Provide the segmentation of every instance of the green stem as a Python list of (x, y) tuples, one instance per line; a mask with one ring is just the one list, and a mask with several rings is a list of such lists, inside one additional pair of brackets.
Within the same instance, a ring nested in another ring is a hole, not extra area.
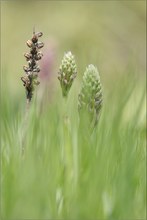
[(28, 118), (30, 106), (31, 100), (30, 99), (26, 99), (26, 109), (23, 125), (23, 126), (22, 130), (23, 128), (22, 133), (23, 131), (22, 135), (21, 150), (21, 155), (24, 156), (26, 141), (26, 136), (28, 124)]
[(70, 133), (70, 122), (69, 118), (67, 114), (67, 98), (65, 98), (64, 101), (64, 106), (63, 125), (64, 143), (64, 151), (65, 169), (65, 199), (64, 197), (65, 213), (67, 213), (68, 215), (69, 209), (69, 197), (71, 193), (71, 191), (67, 190), (72, 186), (73, 176), (73, 164), (72, 151), (72, 147)]

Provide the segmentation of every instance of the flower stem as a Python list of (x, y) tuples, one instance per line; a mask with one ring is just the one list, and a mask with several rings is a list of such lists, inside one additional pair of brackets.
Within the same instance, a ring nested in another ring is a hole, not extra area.
[[(64, 144), (64, 152), (65, 170), (65, 179), (64, 198), (64, 202), (65, 212), (68, 216), (69, 212), (70, 203), (69, 194), (69, 186), (71, 188), (73, 180), (73, 166), (72, 149), (71, 139), (70, 128), (70, 122), (69, 118), (67, 114), (67, 98), (64, 98), (64, 105), (63, 126)], [(72, 193), (72, 189), (71, 191), (70, 189), (70, 193)]]

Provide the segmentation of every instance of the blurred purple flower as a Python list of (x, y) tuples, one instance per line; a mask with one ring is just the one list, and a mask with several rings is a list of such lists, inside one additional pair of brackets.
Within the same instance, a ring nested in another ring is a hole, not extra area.
[(39, 110), (40, 114), (42, 114), (44, 110), (51, 101), (52, 97), (54, 93), (54, 84), (53, 79), (55, 74), (55, 69), (56, 53), (56, 45), (54, 41), (50, 41), (49, 43), (45, 43), (45, 48), (43, 52), (43, 56), (41, 62), (40, 61), (40, 66), (41, 72), (40, 70), (39, 77), (40, 85), (38, 91), (38, 98)]
[(55, 44), (56, 43), (52, 42), (48, 44), (46, 43), (45, 42), (46, 47), (45, 45), (45, 50), (41, 52), (43, 52), (43, 57), (40, 63), (40, 67), (41, 71), (39, 75), (41, 82), (42, 80), (41, 84), (43, 81), (47, 83), (48, 82), (49, 82), (52, 76), (53, 76), (55, 60), (56, 60), (56, 51)]

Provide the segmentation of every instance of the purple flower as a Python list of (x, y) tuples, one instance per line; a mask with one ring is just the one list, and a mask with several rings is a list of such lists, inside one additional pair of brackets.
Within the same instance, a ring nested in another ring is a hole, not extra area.
[(41, 70), (39, 76), (41, 81), (49, 82), (53, 74), (54, 70), (54, 65), (56, 57), (56, 51), (55, 44), (51, 42), (52, 43), (47, 44), (46, 42), (46, 48), (43, 52), (43, 55), (42, 59), (40, 63), (40, 68)]

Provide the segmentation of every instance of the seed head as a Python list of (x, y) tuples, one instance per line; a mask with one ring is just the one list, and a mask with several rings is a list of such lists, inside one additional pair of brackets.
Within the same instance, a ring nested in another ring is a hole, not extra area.
[(29, 53), (25, 53), (24, 55), (28, 63), (28, 65), (23, 66), (24, 71), (26, 75), (23, 77), (21, 77), (22, 82), (23, 80), (23, 85), (25, 86), (27, 99), (30, 101), (32, 97), (34, 89), (34, 85), (35, 86), (39, 84), (38, 80), (37, 82), (38, 72), (40, 72), (40, 69), (38, 65), (38, 60), (42, 59), (43, 54), (38, 50), (44, 46), (44, 43), (40, 42), (38, 42), (38, 38), (42, 36), (44, 34), (41, 32), (35, 33), (35, 31), (33, 31), (33, 35), (31, 39), (26, 42), (27, 46), (30, 48), (30, 52)]
[(67, 97), (68, 93), (77, 74), (77, 70), (75, 61), (74, 57), (71, 52), (66, 52), (64, 56), (61, 64), (59, 70), (58, 75), (58, 79), (59, 79), (62, 90), (63, 97)]
[(99, 118), (100, 112), (102, 105), (102, 90), (101, 86), (100, 77), (97, 68), (93, 65), (92, 64), (87, 67), (83, 77), (82, 87), (78, 98), (78, 107), (80, 115), (81, 115), (85, 112), (89, 114), (90, 120), (91, 125), (94, 126), (97, 124)]

